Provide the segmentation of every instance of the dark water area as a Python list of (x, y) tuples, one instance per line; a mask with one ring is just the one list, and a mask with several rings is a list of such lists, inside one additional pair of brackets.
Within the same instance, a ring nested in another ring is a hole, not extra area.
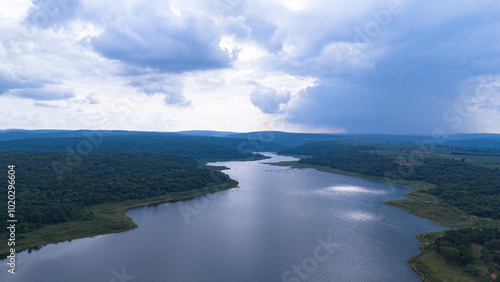
[(312, 169), (294, 169), (269, 165), (264, 163), (294, 159), (267, 153), (272, 159), (247, 162), (218, 162), (231, 169), (224, 172), (240, 182), (239, 188), (214, 193), (189, 200), (133, 209), (126, 213), (139, 227), (126, 232), (48, 245), (36, 251), (16, 254), (16, 275), (7, 274), (7, 260), (1, 262), (0, 281), (295, 281), (421, 281), (406, 262), (409, 258), (418, 254), (418, 241), (415, 234), (446, 229), (427, 220), (408, 214), (403, 210), (385, 205), (385, 201), (404, 198), (410, 187), (322, 172)]

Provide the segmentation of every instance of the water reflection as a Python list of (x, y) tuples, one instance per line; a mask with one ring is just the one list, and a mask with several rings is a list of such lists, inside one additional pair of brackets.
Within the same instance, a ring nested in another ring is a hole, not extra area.
[[(419, 281), (418, 277), (409, 267), (406, 261), (419, 252), (414, 234), (444, 229), (426, 220), (408, 214), (401, 210), (380, 203), (388, 200), (401, 198), (409, 191), (409, 187), (321, 172), (311, 169), (294, 169), (273, 166), (263, 163), (294, 159), (267, 153), (273, 158), (263, 161), (218, 163), (230, 168), (226, 173), (240, 182), (240, 188), (216, 193), (212, 196), (131, 210), (126, 213), (138, 224), (138, 228), (127, 232), (77, 240), (47, 246), (31, 253), (25, 252), (17, 254), (18, 272), (15, 277), (6, 276), (6, 260), (0, 262), (0, 281), (109, 281), (124, 269), (127, 275), (136, 277), (134, 281), (281, 281), (284, 274), (294, 281), (305, 281), (294, 270), (294, 266), (300, 267), (309, 281)], [(320, 257), (314, 255), (322, 239), (328, 246), (322, 249)], [(187, 220), (181, 209), (197, 209)]]
[(375, 190), (357, 186), (331, 186), (333, 187), (328, 187), (322, 190), (321, 192), (326, 193), (338, 192), (343, 193), (362, 193), (381, 194), (386, 194), (387, 192), (388, 191), (380, 190)]

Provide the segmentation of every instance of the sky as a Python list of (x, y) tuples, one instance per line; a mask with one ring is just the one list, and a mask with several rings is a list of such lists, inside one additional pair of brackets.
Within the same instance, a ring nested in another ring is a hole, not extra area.
[(420, 0), (348, 1), (326, 0), (140, 0), (32, 0), (0, 0), (0, 129), (18, 128), (31, 129), (77, 129), (167, 131), (194, 130), (213, 130), (242, 132), (268, 130), (303, 132), (416, 134), (479, 132), (500, 133), (500, 4), (497, 0)]

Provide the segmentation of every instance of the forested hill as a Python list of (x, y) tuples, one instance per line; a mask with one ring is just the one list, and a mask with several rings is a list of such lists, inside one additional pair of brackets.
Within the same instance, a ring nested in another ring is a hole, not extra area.
[(15, 140), (25, 139), (40, 138), (60, 138), (81, 137), (85, 137), (91, 135), (95, 136), (99, 135), (104, 137), (109, 136), (123, 136), (138, 135), (149, 136), (153, 135), (172, 136), (178, 135), (179, 134), (168, 132), (158, 132), (136, 131), (114, 130), (57, 130), (43, 129), (35, 130), (13, 129), (8, 129), (6, 130), (0, 130), (0, 141)]
[(312, 142), (303, 145), (292, 148), (285, 149), (278, 152), (279, 154), (290, 155), (295, 155), (314, 156), (321, 155), (336, 151), (345, 151), (346, 149), (367, 150), (373, 149), (377, 148), (373, 145), (356, 145), (348, 144), (333, 142)]
[[(93, 215), (86, 212), (84, 208), (92, 205), (119, 202), (136, 199), (144, 199), (168, 194), (174, 192), (180, 192), (201, 189), (218, 185), (226, 185), (232, 181), (228, 176), (218, 171), (201, 168), (196, 160), (174, 155), (157, 153), (92, 153), (81, 156), (68, 157), (68, 153), (28, 152), (14, 152), (0, 151), (0, 165), (7, 173), (7, 165), (15, 165), (16, 216), (19, 223), (16, 231), (21, 233), (42, 227), (47, 224), (77, 220), (91, 220)], [(0, 228), (5, 235), (7, 212), (0, 213)], [(0, 189), (2, 194), (7, 195), (7, 185), (2, 185)], [(0, 208), (7, 211), (7, 201), (2, 201)]]
[[(267, 141), (277, 143), (289, 147), (294, 147), (304, 145), (313, 142), (335, 142), (350, 145), (356, 144), (359, 145), (372, 145), (376, 144), (380, 145), (393, 144), (414, 144), (419, 140), (432, 139), (432, 136), (418, 135), (401, 135), (379, 134), (331, 134), (309, 133), (295, 133), (272, 131), (263, 131), (259, 132), (241, 133), (230, 134), (226, 137), (234, 138), (253, 139), (261, 141)], [(442, 137), (442, 145), (453, 146), (481, 148), (500, 148), (500, 134), (450, 134)]]
[(207, 144), (213, 144), (246, 151), (275, 151), (286, 148), (285, 146), (272, 142), (272, 140), (260, 140), (240, 138), (225, 138), (231, 132), (201, 131), (186, 131), (174, 133), (172, 132), (154, 132), (134, 131), (112, 130), (24, 130), (13, 129), (9, 130), (0, 130), (0, 141), (31, 139), (40, 138), (38, 139), (57, 138), (85, 138), (89, 137), (93, 138), (122, 137), (141, 137), (146, 139), (151, 138), (175, 141), (186, 141)]
[[(238, 133), (217, 131), (197, 130), (174, 132), (154, 132), (111, 130), (32, 130), (11, 129), (7, 130), (0, 130), (0, 141), (16, 140), (38, 138), (84, 138), (89, 135), (94, 136), (98, 135), (104, 138), (131, 136), (147, 138), (162, 138), (173, 140), (217, 145), (245, 151), (275, 151), (307, 144), (311, 142), (335, 142), (344, 144), (371, 145), (377, 144), (381, 145), (388, 144), (414, 144), (417, 140), (432, 139), (432, 136), (418, 135), (361, 134), (337, 134), (315, 133), (297, 133), (273, 131), (266, 131), (243, 133)], [(441, 145), (480, 148), (500, 148), (500, 134), (450, 134), (443, 137)]]
[(274, 131), (262, 131), (260, 132), (240, 133), (230, 134), (226, 136), (230, 138), (249, 139), (257, 140), (260, 142), (270, 142), (277, 143), (286, 147), (293, 147), (302, 145), (310, 142), (321, 141), (346, 141), (351, 139), (347, 135), (334, 134), (326, 134), (304, 133), (294, 133)]
[[(253, 154), (246, 151), (210, 143), (212, 141), (216, 143), (213, 139), (225, 139), (223, 138), (215, 138), (203, 137), (204, 143), (194, 141), (202, 138), (194, 138), (179, 136), (151, 135), (147, 136), (141, 135), (109, 136), (103, 136), (89, 135), (89, 137), (55, 138), (43, 138), (25, 139), (4, 141), (0, 142), (0, 150), (16, 151), (66, 152), (70, 151), (78, 153), (99, 152), (135, 152), (168, 153), (175, 154), (201, 160), (219, 160), (254, 159), (263, 158), (263, 156), (258, 154)], [(234, 141), (229, 139), (223, 141), (235, 147), (240, 143), (244, 148), (246, 144), (239, 140)]]

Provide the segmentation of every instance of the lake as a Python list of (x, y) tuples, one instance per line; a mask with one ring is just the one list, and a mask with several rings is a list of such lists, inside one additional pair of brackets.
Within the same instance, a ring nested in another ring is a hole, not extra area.
[(420, 252), (415, 234), (442, 230), (446, 228), (382, 203), (389, 200), (402, 199), (411, 187), (322, 172), (312, 169), (294, 169), (269, 165), (265, 163), (295, 159), (264, 152), (272, 159), (246, 162), (219, 162), (215, 164), (230, 167), (225, 172), (240, 183), (238, 188), (214, 193), (189, 200), (133, 209), (126, 213), (138, 225), (137, 229), (121, 233), (81, 239), (45, 246), (37, 251), (17, 253), (16, 275), (7, 274), (6, 259), (1, 262), (0, 281), (295, 281), (421, 281), (409, 266), (406, 261)]

